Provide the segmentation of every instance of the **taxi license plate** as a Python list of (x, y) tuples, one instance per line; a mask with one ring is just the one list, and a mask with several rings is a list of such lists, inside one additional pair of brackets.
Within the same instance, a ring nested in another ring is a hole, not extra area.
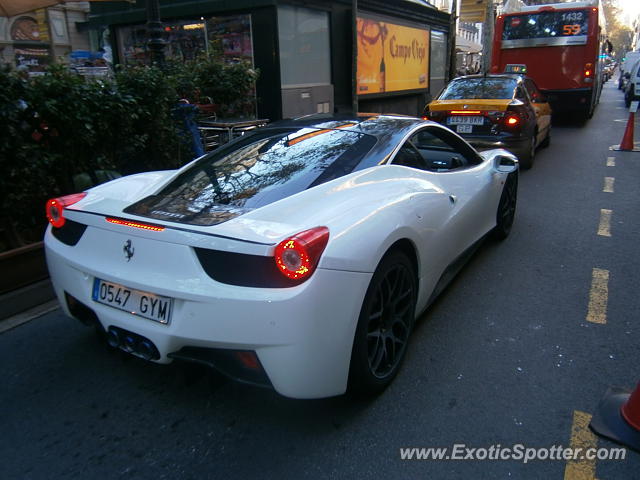
[(456, 132), (459, 133), (472, 133), (473, 127), (473, 125), (467, 125), (461, 124), (456, 126)]
[(447, 118), (447, 123), (450, 125), (458, 125), (462, 124), (469, 125), (483, 125), (484, 121), (484, 116), (454, 115)]
[(95, 278), (93, 288), (92, 297), (94, 301), (107, 305), (114, 308), (164, 324), (169, 324), (172, 312), (173, 299), (168, 297), (158, 295), (143, 291), (132, 289), (122, 285)]

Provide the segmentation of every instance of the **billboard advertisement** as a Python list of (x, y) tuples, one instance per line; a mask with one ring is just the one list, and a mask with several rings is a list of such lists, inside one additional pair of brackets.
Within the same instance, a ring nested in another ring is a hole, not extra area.
[(428, 88), (429, 74), (429, 30), (425, 28), (416, 28), (389, 22), (380, 17), (359, 14), (357, 18), (357, 89), (358, 95), (366, 95), (424, 89)]

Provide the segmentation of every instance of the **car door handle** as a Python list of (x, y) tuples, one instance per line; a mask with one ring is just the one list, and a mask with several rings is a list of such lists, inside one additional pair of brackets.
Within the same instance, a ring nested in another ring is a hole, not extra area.
[(450, 202), (454, 205), (457, 200), (457, 199), (456, 195), (450, 194), (449, 197)]

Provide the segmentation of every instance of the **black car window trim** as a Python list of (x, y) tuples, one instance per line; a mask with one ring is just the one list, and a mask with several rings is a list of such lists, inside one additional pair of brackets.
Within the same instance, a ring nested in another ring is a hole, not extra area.
[(411, 139), (415, 138), (420, 132), (424, 131), (437, 138), (450, 147), (447, 149), (440, 147), (430, 148), (430, 150), (436, 150), (456, 153), (462, 157), (464, 164), (461, 166), (447, 171), (454, 171), (465, 170), (481, 164), (483, 160), (473, 148), (468, 145), (464, 139), (440, 125), (431, 125), (421, 128), (412, 134)]
[(541, 94), (535, 83), (532, 79), (528, 78), (524, 80), (524, 85), (526, 90), (529, 95), (531, 101), (534, 102), (538, 101), (541, 96)]
[[(404, 166), (421, 170), (429, 170), (428, 165), (425, 161), (422, 154), (410, 140), (406, 140), (400, 147), (395, 154), (391, 164)], [(408, 157), (413, 156), (410, 160), (410, 162), (407, 162), (403, 159)]]
[[(461, 138), (441, 125), (433, 124), (429, 125), (418, 125), (406, 134), (394, 150), (385, 164), (393, 164), (396, 156), (403, 146), (408, 142), (417, 150), (424, 159), (421, 149), (417, 148), (411, 140), (416, 134), (422, 131), (426, 131), (430, 133), (452, 147), (451, 149), (447, 149), (440, 147), (430, 148), (434, 151), (445, 152), (453, 152), (462, 156), (465, 162), (464, 166), (446, 170), (438, 170), (437, 173), (452, 172), (456, 172), (469, 169), (480, 165), (485, 160)], [(433, 172), (434, 170), (429, 169), (426, 160), (423, 170)]]
[(525, 103), (530, 103), (531, 101), (529, 97), (528, 93), (521, 83), (516, 87), (514, 98), (521, 101)]

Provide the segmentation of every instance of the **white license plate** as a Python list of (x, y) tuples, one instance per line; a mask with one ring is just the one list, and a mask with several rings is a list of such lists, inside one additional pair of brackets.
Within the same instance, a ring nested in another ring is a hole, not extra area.
[(164, 324), (168, 324), (171, 318), (173, 299), (168, 297), (158, 295), (143, 291), (132, 289), (119, 284), (110, 282), (95, 278), (93, 288), (92, 297), (94, 301), (125, 311), (131, 314), (140, 316)]
[(459, 133), (472, 133), (473, 127), (473, 125), (457, 125), (456, 128), (456, 132)]
[(456, 115), (447, 117), (447, 123), (450, 125), (483, 125), (484, 121), (484, 116), (474, 116)]

